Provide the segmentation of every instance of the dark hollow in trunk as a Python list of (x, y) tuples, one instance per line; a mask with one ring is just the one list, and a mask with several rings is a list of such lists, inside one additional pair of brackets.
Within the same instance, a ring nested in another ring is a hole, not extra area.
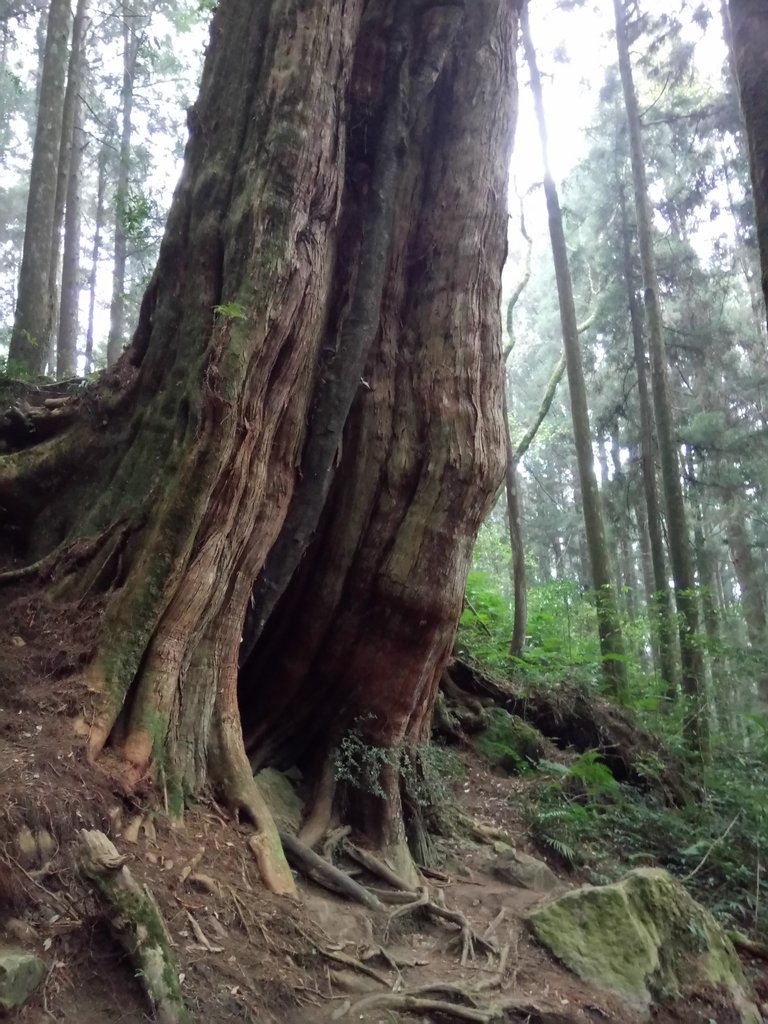
[[(279, 891), (292, 887), (276, 833), (252, 777), (252, 766), (298, 760), (321, 771), (344, 733), (356, 727), (371, 746), (391, 748), (425, 739), (440, 677), (451, 650), (473, 539), (503, 474), (499, 292), (505, 250), (507, 171), (514, 117), (516, 10), (505, 0), (479, 0), (471, 5), (416, 6), (404, 0), (222, 1), (215, 12), (199, 100), (190, 114), (190, 139), (154, 277), (145, 296), (133, 341), (115, 367), (80, 404), (75, 424), (45, 442), (0, 459), (0, 500), (25, 528), (31, 558), (78, 539), (87, 565), (58, 589), (78, 599), (110, 591), (101, 636), (86, 677), (99, 711), (87, 722), (92, 757), (109, 743), (119, 755), (129, 784), (152, 770), (164, 786), (172, 811), (210, 782), (261, 827), (265, 841), (264, 876)], [(357, 817), (374, 843), (402, 853), (402, 829), (396, 773), (386, 773), (387, 801), (370, 795)]]

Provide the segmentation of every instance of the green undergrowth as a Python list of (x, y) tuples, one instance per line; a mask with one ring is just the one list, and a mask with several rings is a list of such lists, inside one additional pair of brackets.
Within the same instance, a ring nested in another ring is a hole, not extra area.
[(542, 848), (556, 854), (562, 861), (581, 870), (595, 885), (615, 881), (631, 867), (660, 864), (685, 883), (691, 893), (727, 924), (733, 924), (765, 940), (768, 935), (768, 886), (765, 879), (765, 867), (768, 862), (768, 759), (762, 754), (729, 751), (714, 760), (705, 777), (702, 799), (679, 809), (665, 806), (657, 799), (617, 782), (595, 752), (587, 752), (568, 767), (543, 761), (535, 784), (526, 795), (525, 814), (531, 834)]
[(365, 721), (362, 721), (343, 736), (336, 753), (334, 772), (336, 780), (360, 791), (384, 798), (387, 794), (381, 778), (387, 769), (394, 770), (399, 775), (401, 791), (406, 801), (420, 810), (431, 828), (438, 832), (451, 831), (455, 812), (454, 783), (463, 778), (465, 771), (462, 761), (455, 752), (438, 743), (415, 744), (405, 742), (387, 747), (370, 744), (364, 734)]

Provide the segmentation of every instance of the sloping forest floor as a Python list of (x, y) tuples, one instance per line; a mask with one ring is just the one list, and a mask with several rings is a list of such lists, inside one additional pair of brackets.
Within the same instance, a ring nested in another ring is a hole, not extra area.
[[(536, 780), (491, 769), (470, 745), (453, 747), (456, 767), (441, 817), (455, 824), (431, 839), (433, 869), (427, 877), (432, 904), (457, 912), (475, 941), (463, 948), (460, 927), (420, 908), (398, 916), (396, 905), (376, 914), (299, 877), (299, 900), (271, 896), (260, 884), (247, 840), (252, 830), (235, 822), (213, 801), (190, 810), (182, 828), (173, 828), (152, 791), (120, 793), (107, 762), (89, 766), (72, 740), (78, 724), (88, 717), (87, 696), (76, 679), (88, 646), (87, 623), (75, 639), (63, 620), (37, 618), (34, 600), (21, 598), (13, 605), (0, 646), (0, 929), (0, 941), (36, 952), (45, 962), (46, 974), (35, 995), (9, 1018), (31, 1024), (54, 1021), (99, 1024), (153, 1020), (138, 976), (107, 925), (101, 907), (76, 868), (79, 830), (102, 829), (126, 859), (132, 873), (157, 899), (179, 969), (183, 995), (194, 1021), (286, 1022), (290, 1024), (353, 1020), (381, 1024), (403, 1021), (488, 1020), (488, 1010), (504, 1006), (503, 1020), (536, 1024), (618, 1021), (628, 1024), (644, 1019), (610, 996), (587, 985), (551, 959), (525, 926), (525, 914), (552, 894), (583, 884), (587, 876), (568, 868), (552, 847), (537, 847), (523, 809)], [(658, 1022), (729, 1022), (714, 993), (695, 993), (654, 1017)], [(510, 848), (536, 858), (533, 889), (510, 883), (502, 867)], [(763, 1000), (768, 998), (764, 960), (746, 957), (745, 964)], [(574, 755), (543, 740), (545, 758), (565, 765)], [(384, 882), (343, 858), (369, 885), (387, 888)]]

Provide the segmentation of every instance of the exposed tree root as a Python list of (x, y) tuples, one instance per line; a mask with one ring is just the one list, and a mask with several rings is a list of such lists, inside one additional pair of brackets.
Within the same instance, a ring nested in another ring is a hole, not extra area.
[(311, 810), (306, 820), (299, 831), (299, 838), (306, 846), (313, 848), (317, 845), (329, 829), (333, 814), (333, 803), (336, 789), (335, 766), (335, 758), (332, 751), (323, 763), (317, 784), (310, 804)]
[(389, 990), (392, 986), (390, 980), (383, 974), (354, 957), (346, 955), (342, 951), (323, 948), (319, 946), (319, 952), (325, 957), (336, 962), (352, 968), (375, 980)]
[(280, 837), (287, 858), (299, 870), (319, 884), (354, 901), (362, 904), (372, 911), (380, 911), (384, 909), (382, 902), (372, 893), (349, 876), (349, 874), (333, 866), (296, 837), (281, 830)]
[(28, 565), (0, 573), (0, 586), (13, 584), (35, 579), (46, 581), (68, 575), (94, 559), (103, 548), (111, 541), (110, 550), (114, 549), (115, 541), (119, 544), (123, 543), (130, 529), (124, 520), (118, 520), (97, 536), (78, 540), (60, 545), (47, 555)]
[(457, 658), (445, 673), (442, 685), (447, 697), (460, 701), (468, 697), (470, 710), (475, 712), (477, 698), (486, 703), (493, 703), (526, 720), (559, 745), (575, 747), (578, 751), (598, 750), (617, 779), (645, 790), (654, 789), (671, 805), (681, 805), (690, 802), (696, 790), (683, 759), (636, 721), (630, 712), (576, 686), (564, 689), (520, 694), (514, 692), (509, 685), (496, 682), (474, 667)]
[(125, 865), (126, 858), (121, 855), (103, 832), (80, 830), (80, 868), (83, 876), (93, 884), (104, 906), (106, 918), (113, 932), (131, 959), (159, 1020), (164, 1024), (185, 1024), (191, 1020), (181, 995), (178, 972), (170, 946), (170, 940), (160, 911), (150, 891), (138, 884)]
[(734, 930), (729, 930), (727, 934), (729, 938), (738, 951), (753, 957), (762, 959), (768, 962), (768, 944), (762, 943), (751, 939), (742, 933)]
[(358, 1019), (364, 1019), (364, 1010), (385, 1009), (410, 1013), (439, 1013), (454, 1019), (486, 1024), (500, 1017), (500, 1012), (492, 1008), (485, 1009), (436, 999), (427, 998), (405, 993), (383, 993), (366, 997), (350, 1007), (349, 1016)]
[(343, 846), (344, 851), (350, 858), (358, 863), (371, 873), (379, 877), (397, 890), (406, 891), (414, 891), (405, 880), (379, 858), (367, 851), (356, 846), (348, 841), (344, 841)]
[(463, 913), (457, 910), (451, 909), (431, 899), (428, 891), (425, 886), (410, 902), (403, 904), (390, 913), (389, 923), (396, 919), (421, 908), (435, 918), (458, 926), (460, 930), (461, 954), (461, 965), (465, 966), (474, 958), (476, 945), (481, 946), (493, 953), (497, 952), (497, 947), (476, 933)]

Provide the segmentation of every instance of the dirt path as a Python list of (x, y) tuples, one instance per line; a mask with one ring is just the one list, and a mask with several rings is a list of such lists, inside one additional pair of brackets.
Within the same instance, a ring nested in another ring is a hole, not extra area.
[[(428, 880), (432, 902), (462, 913), (476, 937), (474, 955), (463, 959), (459, 928), (419, 909), (388, 920), (301, 880), (299, 901), (270, 896), (259, 884), (245, 829), (233, 822), (213, 803), (192, 810), (179, 830), (153, 805), (154, 793), (119, 794), (107, 759), (94, 768), (73, 751), (73, 725), (87, 709), (87, 696), (72, 680), (80, 652), (70, 643), (66, 657), (49, 657), (60, 637), (40, 637), (38, 648), (14, 632), (0, 650), (0, 924), (6, 942), (37, 952), (45, 961), (46, 977), (37, 994), (13, 1018), (26, 1024), (136, 1022), (152, 1019), (138, 979), (103, 921), (102, 912), (75, 869), (78, 830), (99, 828), (110, 836), (137, 879), (154, 893), (163, 915), (181, 976), (181, 988), (194, 1020), (211, 1024), (229, 1021), (301, 1024), (341, 1020), (386, 1024), (399, 1021), (486, 1020), (491, 1010), (505, 1005), (504, 1021), (544, 1024), (641, 1020), (609, 996), (587, 986), (551, 960), (529, 935), (525, 915), (550, 894), (510, 884), (496, 873), (504, 847), (467, 838), (444, 838), (434, 841), (445, 876)], [(518, 851), (542, 857), (530, 844), (520, 810), (526, 780), (493, 776), (468, 754), (465, 777), (454, 785), (459, 811), (488, 829), (502, 831)], [(403, 996), (411, 993), (424, 1004), (402, 1006)], [(559, 874), (559, 889), (578, 883)], [(705, 1021), (707, 1017), (682, 1014), (673, 1019)], [(454, 1001), (450, 1014), (434, 1007)]]

